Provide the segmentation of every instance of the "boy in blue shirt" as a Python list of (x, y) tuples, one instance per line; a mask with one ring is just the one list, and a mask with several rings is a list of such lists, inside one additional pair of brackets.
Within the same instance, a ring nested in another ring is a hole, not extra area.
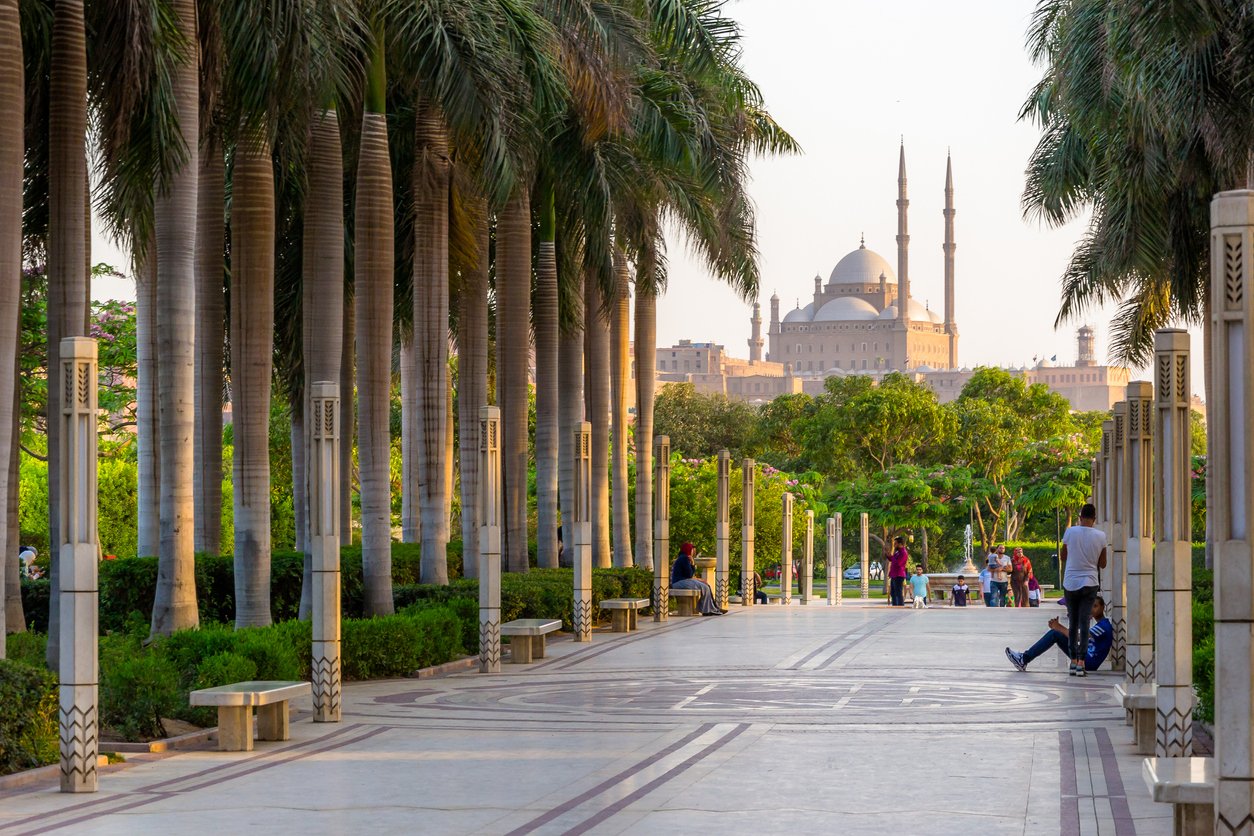
[(915, 574), (908, 579), (911, 586), (913, 595), (914, 608), (927, 608), (928, 583), (929, 581), (928, 576), (923, 574), (922, 566), (916, 566)]
[[(1099, 594), (1095, 599), (1092, 610), (1094, 622), (1089, 631), (1089, 639), (1084, 664), (1084, 671), (1096, 671), (1105, 660), (1110, 651), (1113, 641), (1113, 627), (1104, 614), (1104, 600)], [(1049, 647), (1056, 646), (1065, 654), (1069, 656), (1069, 631), (1056, 616), (1049, 621), (1050, 630), (1030, 648), (1022, 652), (1012, 651), (1009, 647), (1005, 648), (1006, 656), (1018, 670), (1025, 671), (1028, 664), (1047, 651)]]

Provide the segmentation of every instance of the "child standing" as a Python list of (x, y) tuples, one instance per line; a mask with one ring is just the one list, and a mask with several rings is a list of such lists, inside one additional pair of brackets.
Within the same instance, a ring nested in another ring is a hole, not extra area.
[(984, 602), (986, 607), (993, 607), (992, 582), (991, 571), (986, 567), (980, 572), (978, 577), (981, 585), (981, 590)]
[(951, 600), (952, 606), (961, 607), (966, 607), (970, 590), (965, 581), (965, 577), (960, 575), (957, 580), (957, 582), (953, 587), (951, 592), (952, 596)]
[(923, 573), (922, 566), (916, 566), (915, 573), (909, 580), (913, 593), (914, 609), (927, 608), (928, 583), (929, 579)]
[(1034, 574), (1029, 574), (1027, 586), (1028, 588), (1028, 603), (1030, 607), (1039, 607), (1043, 596), (1043, 592)]

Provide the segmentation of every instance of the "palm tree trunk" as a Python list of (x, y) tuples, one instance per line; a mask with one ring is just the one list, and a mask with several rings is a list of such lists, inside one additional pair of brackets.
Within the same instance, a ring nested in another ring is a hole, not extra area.
[(454, 396), (451, 374), (446, 374), (445, 447), (444, 465), (442, 474), (443, 480), (442, 492), (444, 500), (444, 507), (441, 519), (442, 532), (441, 539), (447, 544), (451, 538), (452, 522), (452, 493), (454, 481), (455, 444), (454, 423)]
[(340, 506), (341, 546), (351, 546), (353, 541), (352, 527), (353, 455), (356, 434), (355, 385), (355, 302), (353, 296), (345, 296), (343, 310), (340, 380), (341, 390), (340, 422), (341, 430), (340, 461)]
[(136, 272), (137, 298), (136, 315), (137, 365), (136, 407), (138, 468), (137, 501), (137, 555), (142, 556), (158, 556), (160, 549), (160, 474), (158, 372), (157, 317), (157, 263), (159, 256), (154, 245), (149, 244), (146, 256)]
[[(0, 345), (16, 350), (21, 299), (22, 209), (24, 130), (24, 71), (19, 14), (17, 0), (0, 0), (0, 111), (7, 115), (0, 123)], [(0, 366), (0, 473), (10, 474), (10, 459), (14, 455), (11, 441), (17, 425), (17, 413), (14, 407), (18, 376), (13, 364), (3, 362)], [(6, 545), (11, 537), (8, 514), (9, 494), (17, 494), (18, 482), (7, 478), (0, 488), (0, 508), (7, 510), (0, 518), (0, 546)], [(9, 584), (8, 570), (9, 554), (16, 555), (16, 549), (10, 549), (0, 559), (0, 631), (4, 630)], [(5, 658), (5, 639), (0, 635), (0, 659)]]
[(572, 566), (574, 506), (574, 456), (573, 433), (578, 423), (585, 419), (583, 362), (584, 342), (582, 325), (584, 314), (582, 282), (566, 291), (570, 295), (569, 306), (575, 321), (560, 333), (558, 362), (559, 388), (559, 487), (561, 514), (565, 548), (562, 564)]
[(531, 227), (529, 194), (521, 187), (499, 215), (497, 233), (497, 355), (498, 388), (503, 394), (501, 431), (507, 541), (506, 568), (513, 573), (529, 571), (527, 511), (528, 487), (528, 401), (527, 394), (530, 319)]
[[(4, 618), (0, 620), (0, 628), (9, 633), (25, 632), (25, 618), (20, 589), (20, 571), (18, 553), (20, 546), (19, 501), (19, 491), (14, 489), (7, 492), (6, 504), (4, 508), (7, 530), (6, 539), (0, 543), (6, 549), (0, 561), (0, 571), (4, 571)], [(10, 403), (14, 417), (9, 439), (6, 443), (11, 448), (7, 471), (7, 485), (18, 486), (20, 478), (20, 423), (18, 419), (20, 413), (21, 379), (19, 374), (20, 364), (19, 352), (14, 350), (14, 378), (16, 383)]]
[(635, 313), (636, 329), (634, 346), (636, 389), (636, 426), (635, 430), (636, 474), (635, 520), (636, 526), (636, 561), (641, 566), (652, 569), (655, 558), (653, 554), (653, 451), (656, 344), (656, 294), (649, 276), (643, 282), (638, 275)]
[(157, 341), (161, 360), (158, 365), (160, 508), (160, 543), (157, 584), (152, 617), (152, 633), (157, 636), (198, 626), (194, 554), (194, 513), (195, 339), (196, 246), (200, 136), (199, 119), (200, 104), (196, 0), (174, 0), (173, 9), (187, 43), (185, 59), (172, 68), (175, 105), (187, 155), (182, 165), (170, 173), (168, 181), (156, 189), (154, 210), (157, 257)]
[(416, 351), (412, 334), (401, 338), (399, 355), (400, 369), (402, 448), (402, 479), (401, 498), (402, 542), (417, 543), (421, 541), (421, 529), (417, 469), (414, 449), (418, 431), (418, 420), (416, 400), (416, 390), (417, 386)]
[(415, 229), (413, 288), (414, 309), (413, 314), (418, 375), (415, 390), (419, 431), (416, 437), (422, 537), (420, 576), (423, 583), (447, 584), (447, 535), (449, 528), (445, 490), (448, 372), (448, 204), (451, 172), (447, 131), (441, 111), (431, 102), (422, 102), (416, 116), (416, 161), (414, 173)]
[(311, 593), (312, 578), (307, 576), (311, 573), (311, 556), (309, 552), (306, 455), (304, 392), (292, 398), (289, 407), (289, 439), (292, 468), (292, 495), (294, 522), (294, 550), (305, 555), (300, 606), (300, 613), (306, 613), (310, 602), (308, 597)]
[[(48, 347), (48, 368), (53, 375), (60, 366), (59, 346), (61, 338), (87, 334), (90, 285), (87, 276), (89, 223), (86, 197), (89, 193), (86, 152), (87, 118), (87, 77), (83, 0), (58, 0), (54, 7), (52, 27), (48, 103), (49, 126)], [(60, 403), (59, 386), (48, 386), (48, 481), (50, 553), (50, 616), (46, 660), (55, 669), (59, 659), (59, 504), (59, 423)]]
[(596, 277), (589, 275), (585, 277), (585, 321), (586, 395), (589, 421), (592, 426), (591, 468), (592, 472), (591, 501), (592, 525), (592, 566), (603, 568), (611, 567), (609, 491), (609, 350), (610, 344), (608, 324), (606, 320), (603, 293)]
[(559, 316), (558, 281), (555, 242), (555, 226), (554, 191), (551, 183), (546, 183), (541, 190), (537, 207), (540, 220), (540, 238), (536, 269), (535, 309), (533, 313), (536, 359), (536, 413), (535, 446), (537, 512), (537, 564), (541, 569), (558, 567), (558, 507), (559, 395), (558, 364)]
[(274, 179), (269, 139), (261, 128), (242, 138), (235, 154), (231, 221), (232, 239), (231, 334), (231, 390), (234, 436), (233, 485), (236, 627), (269, 625), (271, 540), (269, 437), (274, 313), (275, 206)]
[(617, 567), (633, 566), (630, 520), (630, 496), (627, 449), (628, 426), (627, 395), (629, 376), (630, 350), (629, 344), (630, 320), (629, 275), (625, 257), (619, 248), (615, 250), (615, 294), (611, 317), (611, 354), (610, 358), (612, 426), (612, 478), (613, 565)]
[(476, 233), (478, 260), (474, 268), (463, 274), (460, 293), (457, 340), (458, 350), (458, 391), (459, 457), (461, 497), (461, 526), (463, 546), (463, 576), (469, 578), (478, 577), (479, 529), (478, 500), (479, 482), (479, 415), (481, 407), (487, 405), (489, 223), (486, 201), (478, 198), (475, 202)]
[(200, 172), (196, 242), (196, 391), (197, 403), (195, 429), (196, 443), (194, 462), (195, 523), (196, 527), (195, 548), (197, 552), (216, 555), (221, 553), (222, 487), (222, 414), (224, 351), (226, 319), (226, 299), (224, 291), (225, 173), (222, 149), (212, 141), (204, 146), (199, 156)]
[(376, 110), (369, 109), (364, 113), (356, 188), (355, 293), (359, 431), (358, 456), (361, 476), (362, 556), (366, 615), (388, 615), (394, 611), (391, 581), (390, 401), (392, 364), (394, 235), (392, 185), (386, 121), (380, 101)]

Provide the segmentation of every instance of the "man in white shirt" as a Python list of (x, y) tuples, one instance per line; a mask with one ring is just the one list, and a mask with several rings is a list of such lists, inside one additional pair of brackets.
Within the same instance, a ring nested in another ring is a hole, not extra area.
[(1009, 576), (1011, 565), (1011, 558), (1005, 554), (1005, 545), (1000, 545), (988, 556), (988, 569), (991, 573), (993, 598), (992, 607), (1006, 607), (1009, 603)]
[(1092, 504), (1085, 504), (1081, 510), (1079, 524), (1068, 528), (1063, 535), (1060, 556), (1064, 571), (1063, 580), (1064, 598), (1068, 612), (1068, 626), (1072, 676), (1085, 676), (1085, 660), (1089, 639), (1089, 626), (1093, 604), (1098, 596), (1099, 570), (1107, 565), (1106, 542), (1105, 532), (1095, 528), (1096, 510)]

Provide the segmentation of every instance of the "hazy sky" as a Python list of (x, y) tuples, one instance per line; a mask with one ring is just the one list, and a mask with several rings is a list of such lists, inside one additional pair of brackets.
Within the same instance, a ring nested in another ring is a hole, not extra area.
[[(912, 296), (943, 311), (943, 191), (946, 149), (953, 149), (956, 210), (956, 296), (960, 364), (1028, 364), (1035, 355), (1071, 362), (1075, 355), (1074, 322), (1054, 331), (1060, 275), (1084, 223), (1051, 230), (1023, 220), (1019, 202), (1025, 164), (1038, 136), (1035, 126), (1017, 121), (1018, 109), (1040, 73), (1027, 59), (1023, 41), (1035, 0), (839, 0), (730, 0), (726, 11), (743, 25), (745, 67), (761, 87), (772, 114), (804, 147), (800, 156), (753, 161), (751, 193), (758, 208), (765, 332), (771, 292), (780, 294), (783, 313), (811, 295), (814, 274), (827, 278), (838, 259), (858, 246), (859, 236), (895, 266), (896, 182), (899, 139), (904, 135), (909, 179)], [(658, 343), (667, 346), (681, 338), (722, 343), (736, 356), (747, 357), (750, 307), (688, 257), (681, 240), (670, 247), (670, 286), (658, 309)], [(1097, 328), (1099, 357), (1106, 358), (1111, 309), (1090, 312), (1084, 319)], [(126, 259), (97, 233), (93, 258), (123, 265)], [(97, 282), (96, 297), (135, 295), (131, 282)], [(1200, 391), (1200, 333), (1194, 333), (1195, 389)]]

